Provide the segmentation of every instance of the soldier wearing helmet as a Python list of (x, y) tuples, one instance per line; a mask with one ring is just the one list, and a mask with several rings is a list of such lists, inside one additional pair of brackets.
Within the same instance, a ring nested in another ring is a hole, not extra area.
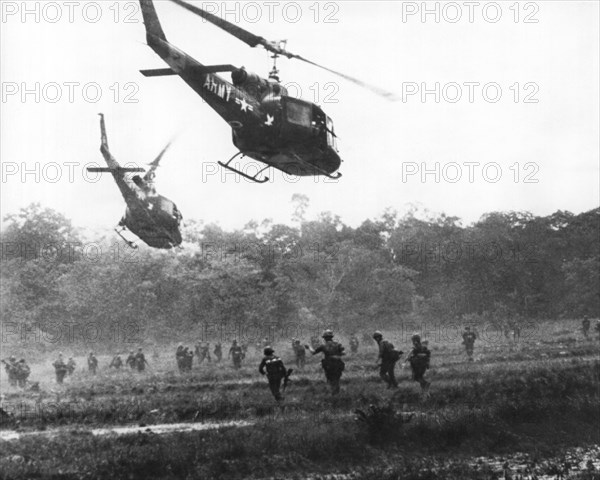
[(420, 335), (416, 334), (412, 336), (413, 348), (407, 360), (410, 364), (412, 371), (413, 380), (419, 382), (423, 392), (427, 392), (431, 384), (424, 379), (424, 375), (427, 369), (429, 369), (431, 353), (428, 348), (421, 343)]
[(345, 365), (341, 357), (345, 355), (343, 346), (337, 342), (333, 341), (334, 333), (329, 329), (324, 331), (322, 337), (325, 341), (325, 344), (319, 346), (315, 349), (306, 344), (305, 347), (308, 350), (314, 355), (319, 353), (323, 353), (324, 357), (321, 362), (322, 367), (324, 371), (328, 382), (334, 395), (338, 394), (340, 390), (340, 385), (339, 385), (342, 373), (345, 368)]
[(266, 374), (269, 383), (269, 387), (276, 401), (280, 401), (283, 400), (280, 390), (282, 380), (285, 379), (288, 374), (286, 369), (281, 359), (274, 355), (274, 350), (270, 347), (266, 347), (264, 350), (264, 356), (259, 366), (259, 371), (262, 376)]
[(379, 331), (375, 331), (373, 334), (373, 338), (377, 343), (379, 347), (378, 363), (376, 365), (380, 367), (380, 376), (388, 385), (388, 389), (393, 388), (397, 388), (398, 384), (396, 380), (394, 371), (396, 363), (399, 359), (403, 352), (395, 349), (392, 343), (386, 340), (383, 340), (383, 334)]

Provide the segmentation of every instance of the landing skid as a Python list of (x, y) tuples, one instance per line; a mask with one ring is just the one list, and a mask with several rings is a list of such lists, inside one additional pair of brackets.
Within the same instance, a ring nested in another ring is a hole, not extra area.
[[(224, 163), (219, 161), (218, 164), (225, 168), (238, 174), (254, 182), (262, 184), (266, 182), (270, 179), (267, 176), (262, 179), (257, 178), (262, 172), (271, 167), (281, 170), (276, 164), (264, 161), (261, 162), (267, 165), (253, 176), (250, 176), (230, 166), (230, 163), (239, 156), (243, 157), (246, 155), (242, 152), (237, 152), (228, 162)], [(308, 168), (314, 170), (315, 174), (322, 175), (331, 179), (336, 180), (342, 177), (342, 173), (338, 172), (334, 175), (330, 174), (321, 168), (317, 166), (307, 162), (296, 155), (294, 156), (298, 163), (304, 165)]]
[(253, 176), (250, 176), (228, 165), (234, 160), (234, 159), (241, 155), (243, 157), (246, 155), (241, 152), (237, 152), (228, 162), (224, 163), (219, 161), (218, 164), (227, 169), (238, 174), (243, 177), (254, 182), (260, 184), (265, 183), (269, 180), (268, 176), (261, 179), (256, 178), (264, 171), (269, 168), (269, 165), (263, 168)]
[(133, 242), (127, 239), (123, 236), (121, 232), (127, 229), (124, 227), (122, 227), (119, 231), (116, 227), (114, 230), (130, 248), (134, 249), (138, 249), (138, 246)]

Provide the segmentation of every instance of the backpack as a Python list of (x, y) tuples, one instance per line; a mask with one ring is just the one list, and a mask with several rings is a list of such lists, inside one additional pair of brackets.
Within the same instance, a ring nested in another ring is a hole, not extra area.
[(272, 357), (274, 358), (267, 359), (265, 363), (266, 363), (266, 367), (267, 375), (272, 376), (276, 375), (285, 371), (284, 366), (283, 368), (283, 363), (280, 358), (276, 357)]
[(382, 360), (391, 361), (398, 361), (403, 352), (395, 349), (392, 343), (388, 341), (383, 341), (382, 344), (383, 344), (382, 355)]

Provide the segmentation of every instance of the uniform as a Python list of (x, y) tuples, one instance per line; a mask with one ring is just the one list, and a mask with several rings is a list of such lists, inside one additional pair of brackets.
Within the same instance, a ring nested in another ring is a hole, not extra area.
[(184, 370), (188, 372), (192, 370), (194, 351), (193, 353), (188, 347), (184, 347), (184, 356), (183, 360), (184, 366)]
[(76, 367), (76, 363), (72, 357), (70, 357), (67, 363), (67, 372), (70, 377), (73, 374)]
[(237, 344), (237, 341), (234, 341), (229, 351), (228, 357), (232, 358), (233, 365), (235, 369), (241, 368), (241, 362), (244, 357), (244, 353), (242, 347)]
[(127, 358), (126, 363), (130, 368), (132, 370), (134, 370), (136, 367), (136, 357), (133, 351), (131, 351)]
[(427, 369), (429, 369), (431, 353), (427, 347), (421, 344), (420, 337), (416, 335), (412, 338), (413, 344), (413, 348), (408, 358), (412, 371), (413, 380), (418, 382), (423, 390), (428, 390), (430, 383), (424, 379), (424, 375)]
[(93, 353), (90, 353), (87, 359), (88, 369), (93, 375), (95, 375), (97, 370), (98, 363), (97, 359)]
[(269, 384), (269, 387), (274, 397), (277, 401), (281, 401), (283, 398), (280, 392), (281, 384), (282, 380), (286, 377), (286, 369), (281, 359), (274, 355), (273, 349), (269, 348), (265, 348), (264, 353), (266, 353), (259, 366), (259, 371), (263, 376), (266, 373)]
[(18, 386), (22, 388), (25, 388), (27, 380), (30, 374), (31, 370), (29, 366), (26, 363), (25, 359), (21, 359), (17, 364), (17, 369), (16, 373)]
[(378, 359), (380, 367), (380, 377), (388, 384), (388, 388), (397, 388), (398, 386), (394, 371), (396, 363), (404, 352), (396, 350), (391, 342), (384, 340), (380, 332), (375, 332), (373, 336), (379, 347), (379, 352)]
[(135, 362), (135, 368), (136, 366), (138, 372), (142, 372), (145, 370), (145, 366), (147, 362), (141, 348), (140, 348), (136, 354), (134, 358)]
[(325, 340), (325, 344), (320, 345), (315, 349), (311, 350), (312, 354), (324, 353), (324, 357), (321, 362), (322, 367), (325, 373), (327, 381), (331, 388), (332, 394), (337, 395), (340, 390), (340, 381), (342, 373), (345, 368), (345, 364), (341, 358), (344, 354), (344, 347), (337, 342), (333, 341), (333, 334), (331, 331), (327, 331), (322, 335)]
[(57, 360), (53, 363), (53, 365), (55, 369), (56, 379), (58, 384), (62, 384), (64, 380), (64, 378), (68, 371), (68, 367), (67, 366), (64, 362), (62, 357), (63, 356), (59, 354), (59, 356)]

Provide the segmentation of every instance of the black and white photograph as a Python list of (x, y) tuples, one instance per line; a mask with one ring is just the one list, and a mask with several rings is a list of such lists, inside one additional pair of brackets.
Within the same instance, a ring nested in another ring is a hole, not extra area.
[(600, 2), (595, 0), (403, 1), (358, 0), (252, 1), (149, 0), (0, 0), (0, 480), (126, 480), (600, 480)]

